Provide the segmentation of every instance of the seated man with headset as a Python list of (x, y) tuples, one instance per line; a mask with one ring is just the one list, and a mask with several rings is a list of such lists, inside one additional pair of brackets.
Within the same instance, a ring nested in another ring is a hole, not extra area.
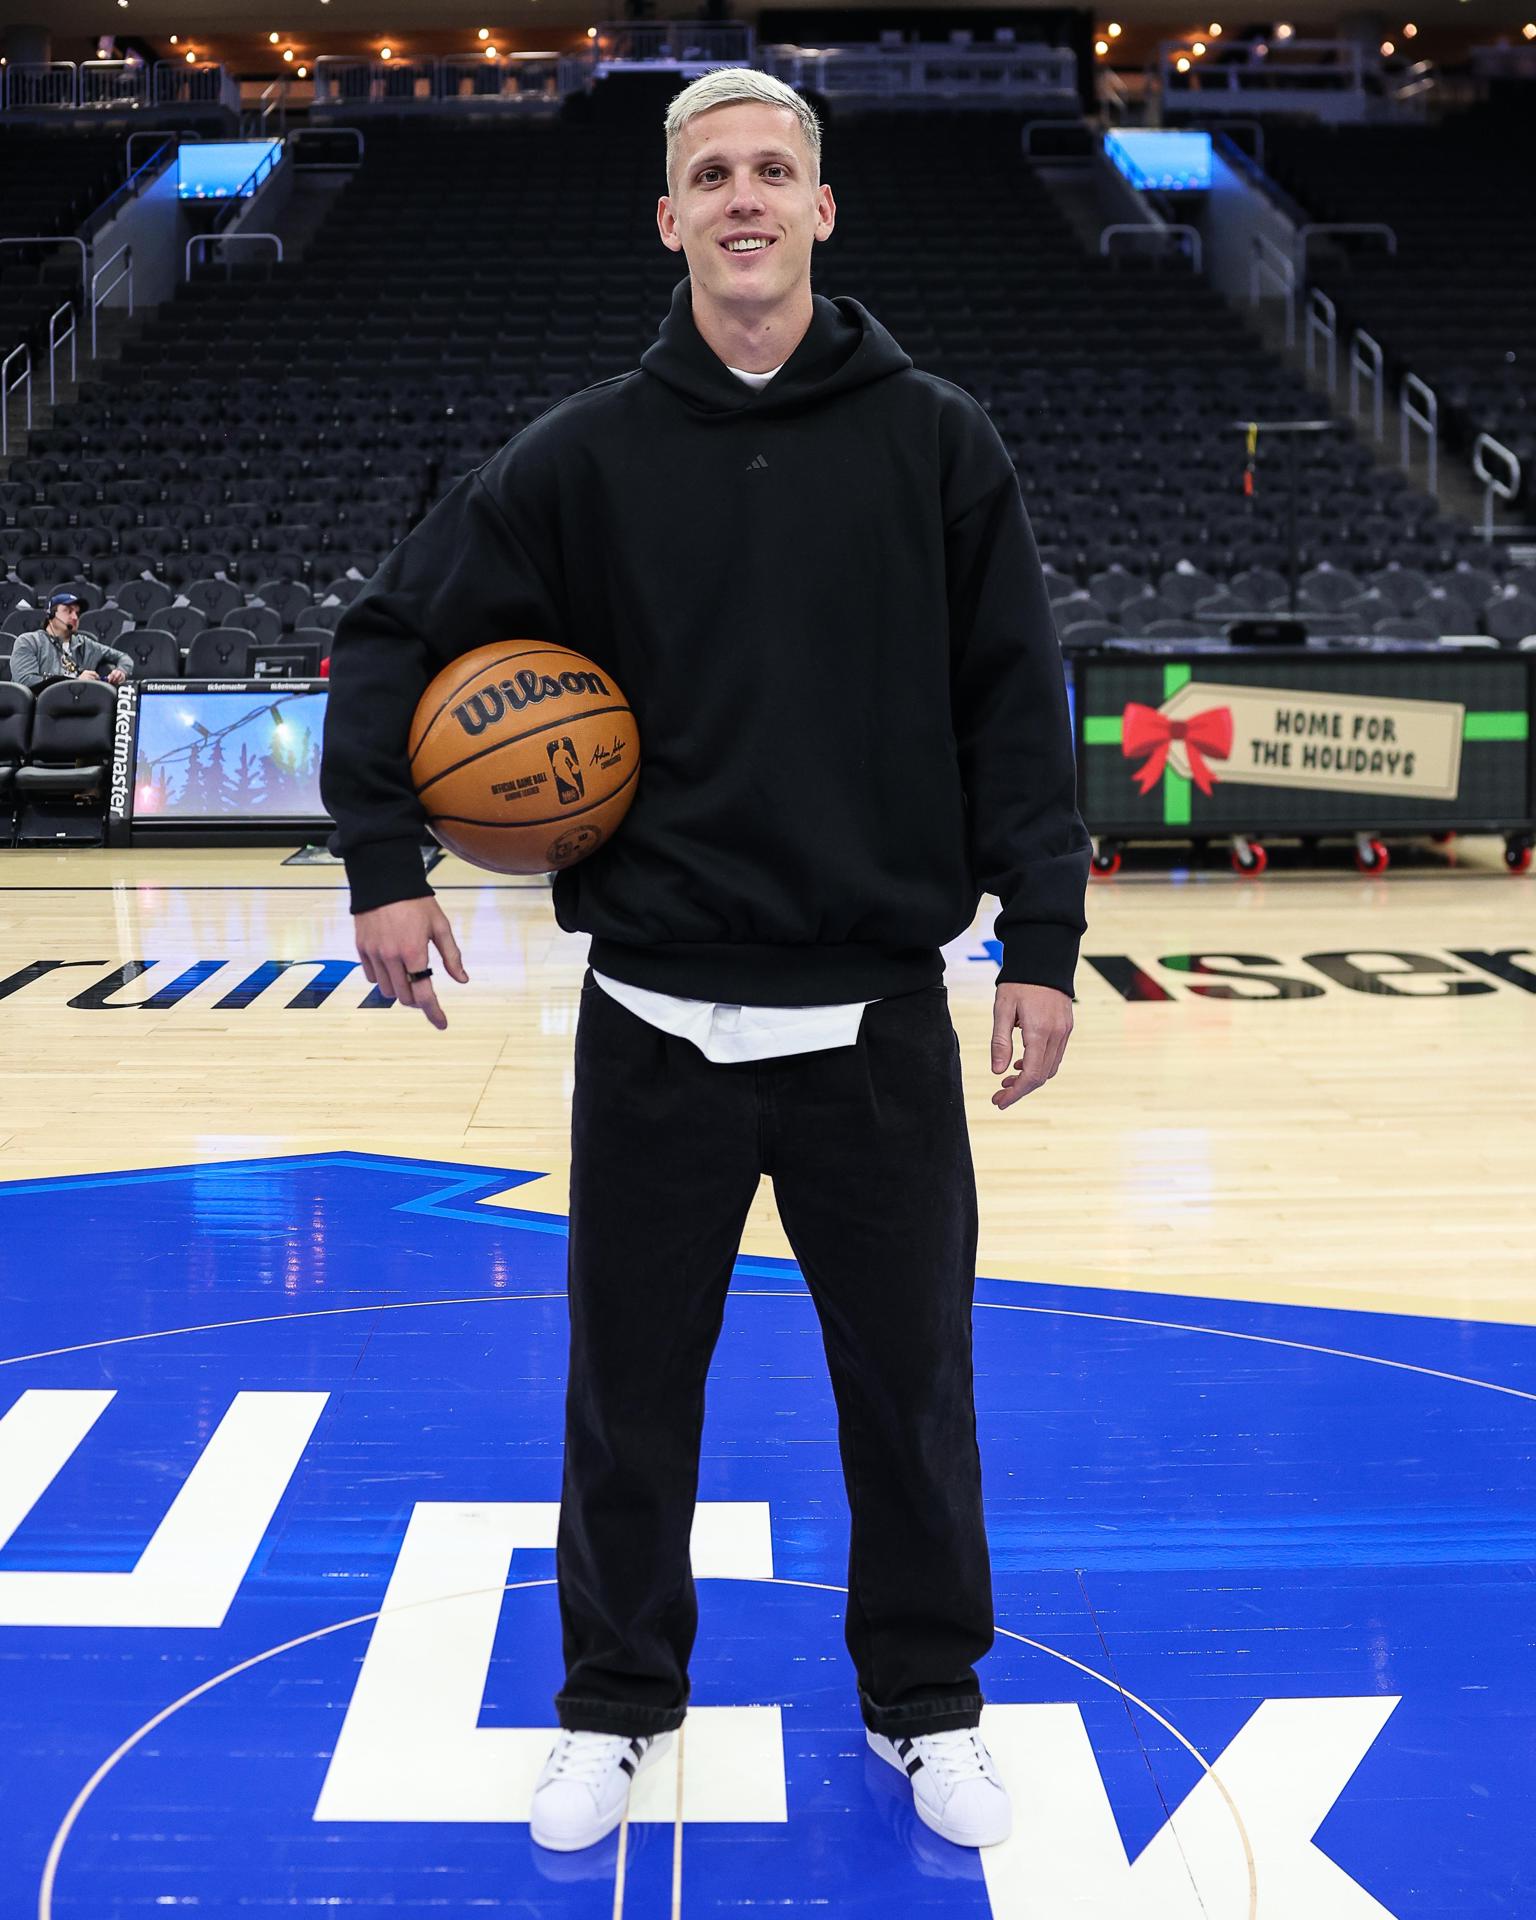
[(50, 596), (44, 622), (38, 630), (17, 637), (11, 656), (11, 680), (36, 692), (58, 679), (73, 678), (104, 681), (113, 687), (120, 686), (133, 670), (132, 657), (90, 636), (77, 635), (81, 605), (78, 596), (63, 590)]

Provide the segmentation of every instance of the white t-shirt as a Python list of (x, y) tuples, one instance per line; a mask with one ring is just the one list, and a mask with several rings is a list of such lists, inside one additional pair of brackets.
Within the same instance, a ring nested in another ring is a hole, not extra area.
[[(692, 1042), (711, 1062), (728, 1063), (783, 1056), (855, 1044), (866, 1001), (802, 1007), (742, 1006), (683, 998), (641, 989), (594, 972), (594, 979), (601, 989), (647, 1023)], [(755, 374), (732, 366), (729, 370), (750, 387), (762, 389), (781, 368)]]

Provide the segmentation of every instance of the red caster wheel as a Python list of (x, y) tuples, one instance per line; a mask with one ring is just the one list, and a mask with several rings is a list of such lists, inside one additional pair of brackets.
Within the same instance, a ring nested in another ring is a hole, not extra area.
[(1093, 853), (1091, 864), (1092, 871), (1095, 876), (1106, 878), (1112, 877), (1120, 871), (1123, 858), (1121, 850), (1117, 847), (1102, 847)]
[(1261, 874), (1266, 870), (1268, 863), (1267, 853), (1263, 846), (1254, 841), (1239, 839), (1234, 841), (1231, 853), (1231, 863), (1234, 870), (1240, 874), (1251, 876)]
[(1531, 869), (1533, 862), (1533, 846), (1530, 842), (1510, 841), (1505, 844), (1504, 858), (1507, 869), (1514, 874), (1523, 874)]
[(1390, 865), (1390, 856), (1387, 846), (1379, 840), (1362, 838), (1356, 844), (1355, 863), (1359, 871), (1366, 874), (1383, 874)]

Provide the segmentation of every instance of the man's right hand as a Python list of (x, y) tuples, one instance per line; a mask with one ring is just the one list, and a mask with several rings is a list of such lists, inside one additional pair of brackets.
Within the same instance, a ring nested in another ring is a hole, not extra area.
[(434, 1027), (442, 1031), (448, 1024), (429, 979), (412, 982), (407, 976), (430, 966), (429, 946), (436, 946), (452, 978), (462, 984), (469, 982), (451, 926), (435, 897), (430, 895), (396, 902), (354, 916), (356, 944), (366, 978), (388, 998), (422, 1011)]

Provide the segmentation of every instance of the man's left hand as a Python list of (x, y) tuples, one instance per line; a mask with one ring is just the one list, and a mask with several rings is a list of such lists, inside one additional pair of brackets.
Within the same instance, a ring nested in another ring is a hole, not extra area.
[[(1072, 999), (1057, 989), (1036, 984), (999, 983), (996, 989), (991, 1050), (991, 1071), (1004, 1077), (1001, 1088), (992, 1095), (992, 1104), (1002, 1111), (1045, 1084), (1057, 1072), (1073, 1028)], [(1022, 1054), (1015, 1060), (1013, 1037), (1016, 1028), (1020, 1036)], [(1015, 1071), (1009, 1073), (1010, 1060)]]

